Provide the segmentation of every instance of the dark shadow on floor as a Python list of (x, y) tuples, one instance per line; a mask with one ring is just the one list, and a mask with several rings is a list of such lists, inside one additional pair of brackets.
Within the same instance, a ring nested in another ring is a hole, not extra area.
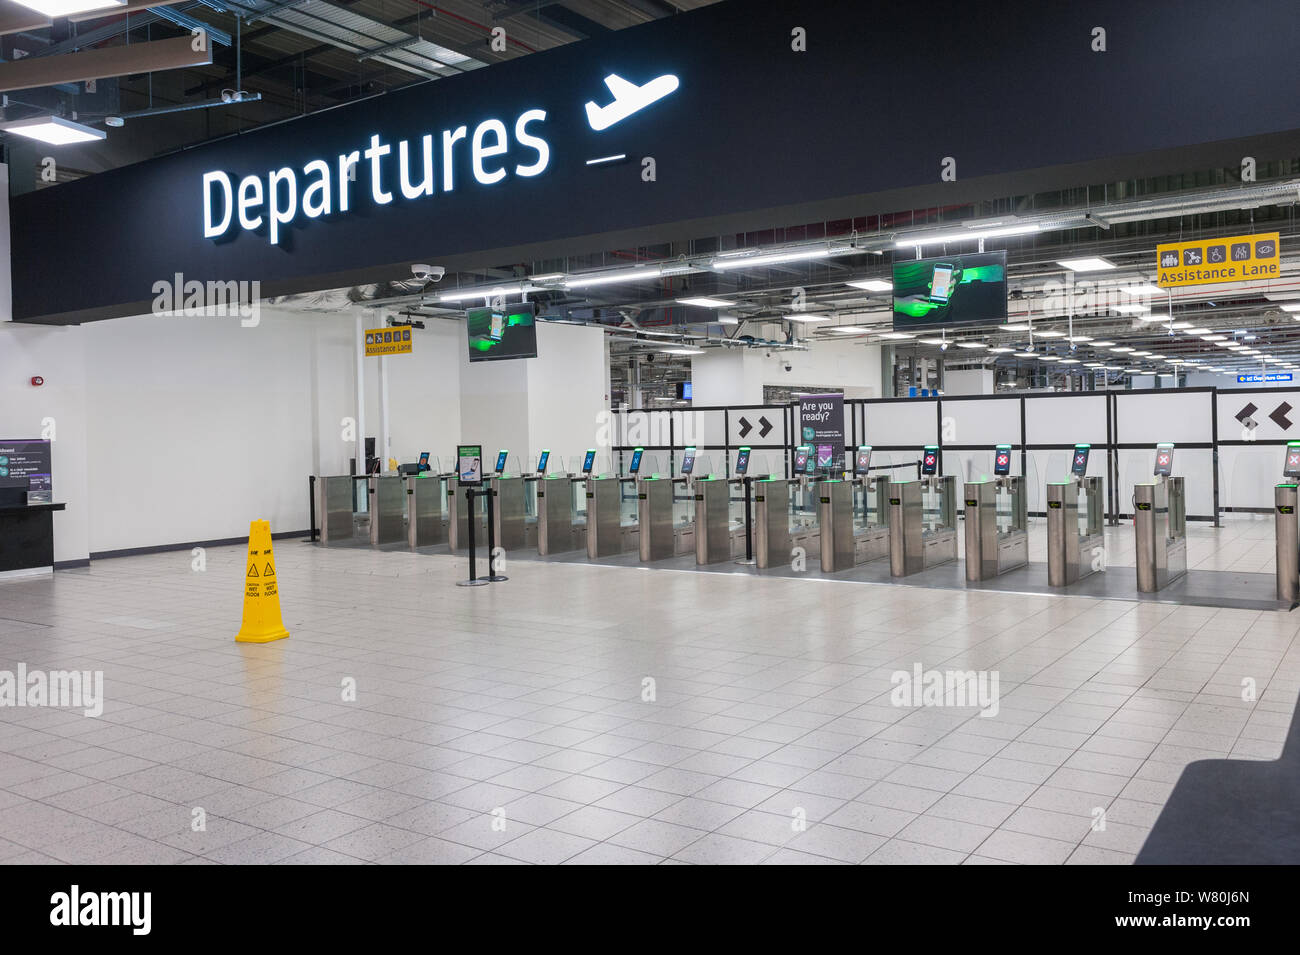
[(1198, 761), (1186, 766), (1136, 860), (1137, 865), (1221, 865), (1300, 864), (1300, 711), (1293, 718), (1281, 756), (1276, 760), (1246, 760), (1224, 759)]

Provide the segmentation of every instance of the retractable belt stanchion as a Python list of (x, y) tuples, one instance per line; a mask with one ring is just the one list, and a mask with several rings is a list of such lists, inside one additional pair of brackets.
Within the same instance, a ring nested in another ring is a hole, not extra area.
[(467, 529), (467, 538), (470, 575), (468, 580), (456, 582), (458, 586), (483, 586), (488, 584), (490, 580), (477, 578), (476, 573), (476, 560), (475, 537), (474, 532), (476, 523), (473, 504), (476, 493), (474, 487), (466, 487), (466, 496), (468, 512)]
[(495, 531), (495, 509), (494, 502), (496, 494), (490, 482), (483, 492), (485, 496), (487, 511), (487, 531), (489, 551), (489, 573), (485, 579), (490, 582), (500, 582), (508, 580), (506, 576), (497, 574), (494, 564), (494, 556), (496, 536)]

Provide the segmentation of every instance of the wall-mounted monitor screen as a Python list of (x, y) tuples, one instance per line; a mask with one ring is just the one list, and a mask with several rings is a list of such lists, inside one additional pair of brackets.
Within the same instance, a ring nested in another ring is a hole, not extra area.
[(994, 472), (995, 476), (1005, 476), (1010, 474), (1011, 458), (1011, 445), (999, 445), (995, 447), (994, 466)]
[(1005, 321), (1007, 314), (1007, 259), (1005, 251), (946, 256), (939, 258), (896, 261), (893, 266), (893, 325), (895, 329), (966, 325)]
[(537, 357), (536, 330), (536, 303), (526, 302), (497, 308), (473, 308), (467, 310), (466, 316), (469, 356), (471, 362)]

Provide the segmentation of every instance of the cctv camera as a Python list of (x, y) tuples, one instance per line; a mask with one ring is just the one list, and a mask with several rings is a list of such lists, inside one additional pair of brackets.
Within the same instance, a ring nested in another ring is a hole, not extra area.
[(790, 363), (786, 362), (783, 366), (786, 372), (791, 372), (793, 367)]
[(940, 344), (941, 351), (946, 351), (950, 344), (945, 341)]
[(412, 274), (417, 280), (425, 282), (439, 282), (444, 276), (446, 271), (445, 267), (422, 264), (413, 264), (411, 267)]

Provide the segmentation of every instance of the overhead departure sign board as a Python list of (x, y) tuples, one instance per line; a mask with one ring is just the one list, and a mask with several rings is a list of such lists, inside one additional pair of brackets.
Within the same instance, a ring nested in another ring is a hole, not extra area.
[(364, 352), (365, 356), (369, 357), (412, 353), (411, 329), (407, 327), (397, 327), (395, 328), (369, 329), (365, 331)]
[(1157, 285), (1168, 288), (1236, 282), (1271, 278), (1280, 276), (1279, 232), (1157, 245)]

